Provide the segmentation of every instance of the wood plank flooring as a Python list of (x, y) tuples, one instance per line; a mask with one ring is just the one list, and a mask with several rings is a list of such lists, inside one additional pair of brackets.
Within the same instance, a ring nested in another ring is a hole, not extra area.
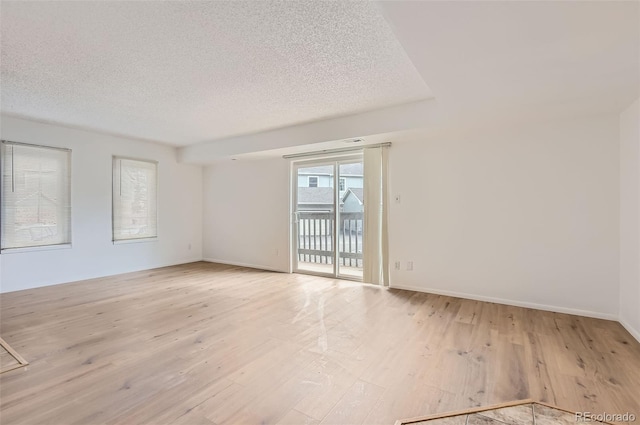
[(8, 424), (392, 424), (399, 419), (529, 398), (575, 411), (640, 413), (640, 344), (615, 322), (399, 290), (392, 290), (333, 279), (267, 272), (202, 262), (0, 295), (0, 333), (31, 365), (0, 375), (0, 423)]

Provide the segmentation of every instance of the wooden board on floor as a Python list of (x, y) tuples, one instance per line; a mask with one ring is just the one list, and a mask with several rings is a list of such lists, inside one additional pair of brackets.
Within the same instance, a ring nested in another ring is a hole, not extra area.
[[(480, 417), (483, 423), (502, 424), (507, 423), (515, 425), (527, 425), (539, 423), (547, 423), (556, 425), (565, 424), (572, 424), (579, 421), (575, 412), (548, 404), (529, 399), (502, 403), (488, 406), (464, 409), (462, 410), (397, 420), (395, 425), (424, 425), (465, 424), (470, 423), (472, 418)], [(597, 423), (608, 425), (612, 423), (602, 420), (594, 420), (590, 417), (584, 422)]]
[(20, 368), (28, 365), (28, 362), (8, 344), (5, 340), (0, 337), (0, 374), (6, 372)]

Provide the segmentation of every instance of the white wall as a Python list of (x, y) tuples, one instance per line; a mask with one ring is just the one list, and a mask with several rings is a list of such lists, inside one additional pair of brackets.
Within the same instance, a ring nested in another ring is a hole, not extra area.
[(640, 341), (640, 108), (640, 98), (621, 114), (620, 119), (620, 269), (620, 322)]
[[(620, 316), (627, 328), (640, 329), (640, 214), (640, 143), (638, 139), (638, 101), (620, 117), (608, 116), (525, 127), (510, 131), (466, 137), (396, 141), (390, 152), (390, 195), (401, 194), (401, 204), (390, 204), (390, 253), (392, 262), (401, 260), (403, 271), (392, 270), (392, 286), (613, 318)], [(177, 163), (174, 149), (160, 145), (2, 116), (2, 139), (72, 148), (73, 248), (0, 255), (0, 289), (4, 292), (205, 259), (283, 271), (289, 270), (289, 163), (281, 158), (222, 162), (202, 168)], [(159, 160), (159, 238), (157, 242), (115, 245), (111, 244), (111, 156), (115, 154)], [(405, 271), (406, 261), (414, 261), (414, 271)]]
[[(175, 149), (157, 144), (128, 139), (3, 116), (1, 122), (1, 139), (21, 142), (68, 148), (72, 149), (72, 248), (23, 252), (1, 253), (0, 291), (5, 292), (85, 279), (199, 260), (202, 256), (202, 167), (177, 163)], [(159, 236), (157, 241), (114, 245), (111, 241), (111, 208), (112, 154), (155, 160), (159, 162), (159, 185), (158, 202)]]
[[(390, 195), (401, 194), (401, 204), (392, 204), (390, 210), (390, 263), (402, 261), (402, 271), (392, 270), (391, 281), (393, 286), (480, 299), (609, 318), (617, 318), (619, 297), (618, 286), (618, 117), (612, 116), (525, 127), (497, 134), (480, 135), (452, 140), (428, 140), (395, 144), (390, 151)], [(414, 261), (414, 271), (406, 271), (406, 261)]]
[[(390, 195), (401, 194), (401, 204), (390, 204), (390, 261), (401, 260), (403, 271), (392, 271), (392, 285), (430, 292), (437, 292), (610, 318), (618, 318), (619, 296), (619, 213), (618, 116), (609, 116), (533, 126), (493, 135), (488, 134), (450, 140), (395, 141), (390, 153)], [(239, 160), (208, 167), (205, 172), (204, 257), (213, 260), (287, 271), (288, 227), (288, 163), (281, 159), (245, 161)], [(405, 271), (406, 261), (414, 261), (414, 271)]]
[(289, 164), (282, 158), (260, 160), (229, 161), (212, 165), (204, 169), (204, 238), (203, 247), (205, 260), (282, 271), (289, 271)]

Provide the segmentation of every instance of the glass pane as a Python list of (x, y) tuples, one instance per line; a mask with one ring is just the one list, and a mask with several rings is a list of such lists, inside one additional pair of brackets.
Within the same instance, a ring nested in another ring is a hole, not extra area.
[(329, 164), (310, 167), (298, 168), (297, 177), (297, 188), (296, 223), (298, 247), (297, 256), (298, 270), (319, 273), (334, 274), (333, 232), (335, 215), (334, 198), (334, 165)]
[(338, 223), (338, 255), (339, 275), (347, 277), (362, 279), (363, 275), (363, 248), (364, 216), (363, 161), (358, 161), (339, 164), (339, 186), (340, 204)]

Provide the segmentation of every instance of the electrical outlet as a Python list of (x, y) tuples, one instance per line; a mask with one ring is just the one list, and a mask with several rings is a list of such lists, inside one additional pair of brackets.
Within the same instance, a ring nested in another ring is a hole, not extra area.
[(406, 270), (408, 271), (412, 271), (413, 269), (413, 261), (408, 261), (407, 264)]
[(395, 261), (395, 270), (400, 270), (401, 268), (401, 262), (399, 261)]

